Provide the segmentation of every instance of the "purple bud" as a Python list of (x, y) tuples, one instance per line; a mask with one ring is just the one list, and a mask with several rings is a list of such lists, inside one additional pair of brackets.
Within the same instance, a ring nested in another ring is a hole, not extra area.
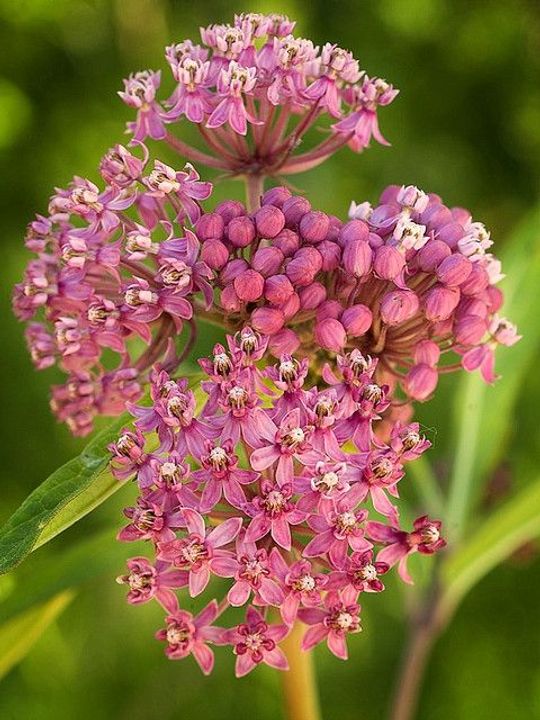
[(502, 292), (498, 287), (491, 286), (486, 289), (488, 300), (488, 305), (491, 312), (494, 313), (498, 312), (502, 305), (504, 300), (504, 296)]
[(455, 288), (450, 288), (439, 285), (429, 290), (424, 297), (425, 314), (427, 319), (436, 322), (449, 318), (457, 306), (460, 298), (460, 291)]
[(344, 245), (342, 259), (345, 270), (352, 275), (358, 278), (368, 273), (371, 267), (373, 252), (369, 245), (366, 241), (357, 239), (350, 240)]
[(294, 331), (288, 328), (284, 328), (274, 335), (271, 338), (268, 346), (270, 351), (274, 356), (279, 358), (284, 354), (291, 354), (295, 352), (300, 345), (300, 340)]
[(330, 272), (338, 268), (340, 263), (342, 251), (340, 246), (335, 242), (328, 240), (324, 240), (316, 246), (322, 257), (322, 270), (326, 272)]
[(410, 397), (416, 400), (425, 400), (436, 388), (438, 381), (438, 374), (437, 370), (425, 364), (418, 364), (411, 369), (407, 375), (404, 382), (405, 390)]
[(449, 209), (439, 202), (435, 202), (429, 205), (425, 212), (421, 213), (419, 222), (427, 226), (428, 230), (433, 230), (437, 231), (449, 223), (453, 220), (452, 215)]
[(412, 318), (418, 312), (420, 304), (417, 295), (413, 292), (409, 290), (396, 290), (387, 293), (383, 296), (380, 307), (381, 317), (384, 323), (390, 326), (396, 326)]
[(374, 259), (374, 271), (381, 279), (392, 280), (398, 276), (405, 265), (405, 259), (402, 253), (396, 247), (384, 245), (376, 249)]
[(224, 267), (229, 257), (229, 251), (224, 243), (217, 239), (211, 239), (204, 242), (201, 249), (201, 258), (212, 270), (218, 270)]
[(265, 277), (267, 277), (278, 272), (282, 265), (284, 260), (284, 256), (281, 250), (276, 247), (272, 246), (259, 248), (254, 254), (251, 261), (251, 266)]
[(459, 286), (467, 280), (472, 270), (472, 264), (467, 258), (460, 254), (456, 253), (444, 259), (438, 266), (436, 273), (439, 281), (448, 286)]
[(240, 258), (229, 261), (224, 267), (219, 276), (219, 281), (222, 286), (232, 283), (237, 276), (249, 268), (249, 266), (245, 260)]
[(414, 357), (415, 363), (420, 364), (424, 364), (432, 367), (436, 366), (440, 358), (441, 351), (439, 347), (435, 342), (428, 340), (423, 340), (418, 343), (415, 348)]
[(331, 318), (327, 318), (317, 322), (315, 326), (314, 334), (316, 342), (322, 347), (330, 351), (339, 352), (343, 350), (347, 340), (345, 328), (338, 320)]
[(255, 221), (258, 234), (262, 237), (267, 238), (273, 238), (277, 236), (285, 226), (285, 218), (283, 212), (278, 208), (272, 205), (265, 205), (258, 210), (255, 215)]
[(480, 293), (488, 287), (489, 283), (489, 277), (485, 269), (478, 263), (474, 263), (470, 274), (466, 281), (460, 286), (460, 290), (466, 295), (475, 295)]
[(255, 309), (251, 316), (251, 323), (254, 329), (266, 335), (272, 335), (282, 329), (284, 322), (284, 316), (282, 311), (276, 308), (261, 307)]
[(348, 336), (359, 337), (365, 334), (371, 326), (372, 322), (372, 312), (367, 306), (360, 304), (356, 304), (346, 309), (342, 314), (340, 320), (344, 327)]
[(456, 315), (457, 319), (462, 319), (462, 318), (470, 315), (474, 315), (481, 318), (486, 319), (488, 315), (488, 307), (484, 301), (474, 297), (469, 297), (463, 296), (456, 310)]
[(264, 291), (265, 298), (271, 303), (275, 305), (284, 305), (294, 293), (294, 289), (289, 279), (286, 275), (280, 274), (268, 278), (265, 282)]
[(445, 242), (454, 251), (458, 246), (458, 241), (464, 237), (464, 231), (462, 225), (456, 222), (450, 222), (439, 230), (437, 234), (437, 239)]
[(343, 225), (343, 221), (337, 217), (333, 215), (329, 215), (329, 219), (330, 223), (329, 228), (326, 239), (333, 242), (338, 242), (339, 235), (341, 231)]
[(291, 193), (289, 189), (283, 186), (277, 186), (266, 191), (262, 198), (262, 205), (273, 205), (282, 209), (283, 203), (291, 197)]
[(292, 259), (286, 265), (286, 273), (293, 285), (302, 287), (310, 284), (322, 267), (322, 258), (319, 252), (315, 248), (309, 247), (299, 248)]
[(451, 255), (451, 251), (447, 244), (440, 240), (431, 240), (417, 253), (416, 260), (420, 269), (426, 272), (434, 272), (437, 267), (443, 260)]
[(369, 229), (367, 224), (360, 220), (351, 220), (343, 225), (340, 231), (338, 239), (339, 244), (344, 248), (348, 244), (353, 241), (362, 241), (367, 242), (369, 235)]
[(228, 200), (221, 203), (215, 208), (215, 212), (221, 216), (226, 224), (230, 222), (233, 219), (240, 216), (246, 215), (246, 209), (242, 203), (238, 201)]
[(294, 291), (285, 304), (280, 309), (283, 311), (286, 322), (291, 319), (299, 312), (300, 308), (300, 300), (298, 294)]
[(300, 248), (300, 239), (297, 233), (289, 229), (285, 229), (273, 239), (273, 246), (280, 249), (285, 257), (290, 257)]
[(203, 214), (197, 221), (195, 225), (195, 233), (200, 240), (219, 239), (222, 237), (224, 230), (224, 222), (223, 218), (219, 213), (211, 213)]
[(311, 211), (302, 216), (299, 226), (299, 230), (301, 235), (305, 241), (314, 244), (318, 243), (326, 238), (330, 225), (329, 217), (323, 212), (319, 211)]
[(262, 297), (264, 286), (264, 279), (262, 275), (254, 270), (248, 269), (235, 277), (234, 282), (234, 288), (239, 299), (245, 302), (254, 302)]
[(292, 196), (285, 201), (282, 207), (282, 210), (285, 216), (286, 226), (290, 228), (295, 228), (300, 221), (303, 215), (311, 210), (311, 205), (306, 198), (298, 196)]
[(376, 233), (370, 232), (368, 236), (368, 240), (370, 247), (374, 250), (384, 245), (384, 240)]
[(240, 310), (242, 306), (242, 304), (238, 298), (232, 284), (224, 288), (221, 293), (220, 299), (220, 303), (224, 310), (228, 312), (236, 312)]
[(327, 300), (318, 307), (316, 316), (318, 321), (328, 318), (338, 319), (342, 313), (343, 309), (342, 304), (335, 300)]
[(326, 300), (327, 292), (325, 286), (318, 282), (314, 282), (309, 285), (301, 289), (299, 293), (301, 308), (304, 310), (312, 310), (317, 308)]
[(456, 339), (460, 344), (467, 345), (476, 345), (480, 343), (487, 330), (487, 324), (484, 319), (476, 315), (468, 315), (463, 317), (454, 324), (454, 334)]
[(256, 234), (255, 226), (252, 220), (246, 216), (242, 216), (231, 219), (227, 227), (227, 235), (229, 240), (234, 247), (242, 248), (250, 245), (255, 238)]

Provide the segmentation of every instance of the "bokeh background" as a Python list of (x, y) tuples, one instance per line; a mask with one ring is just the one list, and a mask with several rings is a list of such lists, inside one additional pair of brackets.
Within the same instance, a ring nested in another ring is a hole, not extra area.
[[(498, 249), (513, 242), (512, 251), (521, 252), (513, 238), (538, 205), (540, 169), (540, 6), (536, 0), (283, 0), (273, 2), (152, 0), (0, 0), (0, 108), (2, 389), (0, 487), (0, 521), (4, 521), (30, 491), (83, 446), (53, 421), (48, 408), (48, 385), (57, 380), (54, 371), (34, 372), (24, 346), (22, 329), (10, 313), (10, 292), (28, 259), (23, 243), (24, 227), (35, 211), (44, 211), (53, 186), (64, 186), (74, 173), (97, 180), (97, 161), (107, 148), (120, 140), (129, 113), (115, 94), (131, 70), (165, 67), (162, 52), (165, 44), (198, 35), (198, 26), (228, 20), (235, 11), (278, 11), (297, 19), (299, 33), (320, 43), (330, 40), (352, 50), (368, 73), (385, 77), (402, 90), (393, 107), (381, 110), (381, 128), (394, 147), (375, 146), (359, 158), (346, 150), (314, 172), (294, 178), (316, 207), (344, 216), (351, 199), (374, 201), (388, 183), (410, 183), (442, 195), (447, 203), (465, 205), (492, 230)], [(159, 607), (128, 607), (114, 581), (129, 550), (116, 547), (112, 538), (121, 521), (120, 507), (130, 499), (128, 489), (31, 558), (21, 572), (0, 580), (0, 607), (15, 591), (31, 593), (46, 576), (84, 570), (93, 560), (70, 549), (100, 533), (93, 552), (107, 555), (105, 568), (82, 583), (66, 611), (41, 635), (26, 658), (0, 682), (0, 716), (5, 720), (183, 719), (280, 718), (279, 680), (272, 671), (260, 669), (242, 682), (233, 680), (232, 659), (219, 652), (218, 672), (205, 680), (190, 659), (182, 664), (167, 662), (152, 632), (162, 625)], [(432, 654), (417, 716), (431, 720), (532, 720), (540, 717), (540, 561), (538, 544), (530, 543), (489, 575), (468, 596)], [(363, 635), (353, 638), (350, 662), (343, 664), (324, 651), (316, 654), (325, 719), (380, 718), (386, 712), (405, 635), (404, 598), (397, 585), (391, 584), (385, 594), (365, 603)], [(533, 357), (509, 412), (504, 456), (478, 499), (479, 508), (493, 507), (529, 479), (538, 468), (540, 375)], [(418, 412), (435, 445), (431, 456), (442, 479), (452, 458), (455, 422), (448, 410), (457, 388), (455, 377), (446, 379), (437, 398)], [(216, 197), (241, 196), (241, 187), (233, 183), (216, 187)], [(538, 307), (530, 300), (531, 327), (538, 323)]]

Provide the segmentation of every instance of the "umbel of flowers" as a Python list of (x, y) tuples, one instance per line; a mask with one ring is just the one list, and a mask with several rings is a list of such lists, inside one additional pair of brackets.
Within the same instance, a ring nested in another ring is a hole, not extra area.
[[(393, 424), (386, 443), (376, 434), (380, 414), (389, 406), (388, 388), (373, 381), (377, 362), (356, 350), (344, 357), (339, 377), (330, 389), (306, 384), (309, 362), (286, 354), (271, 366), (267, 350), (268, 340), (246, 328), (235, 337), (227, 336), (228, 348), (216, 346), (213, 358), (199, 361), (207, 376), (202, 385), (206, 398), (199, 409), (187, 379), (173, 380), (165, 370), (153, 370), (150, 407), (129, 406), (135, 421), (135, 430), (126, 429), (112, 447), (114, 472), (119, 479), (136, 478), (140, 492), (135, 505), (124, 510), (129, 522), (119, 535), (121, 541), (148, 540), (154, 557), (135, 557), (128, 562), (128, 572), (118, 580), (128, 585), (128, 601), (137, 605), (154, 599), (166, 610), (165, 628), (157, 633), (171, 660), (193, 655), (206, 675), (214, 666), (213, 645), (227, 645), (236, 653), (236, 676), (243, 676), (262, 662), (285, 671), (288, 661), (278, 645), (297, 620), (307, 625), (302, 647), (308, 651), (323, 640), (337, 657), (347, 659), (346, 637), (361, 630), (359, 599), (363, 593), (377, 593), (385, 589), (381, 577), (395, 564), (403, 581), (410, 582), (406, 561), (413, 552), (431, 554), (446, 545), (440, 534), (440, 522), (418, 517), (410, 533), (399, 528), (398, 487), (406, 464), (419, 456), (431, 445), (419, 432), (418, 424)], [(183, 608), (176, 591), (185, 587), (191, 599), (205, 592), (213, 599), (196, 615)], [(228, 608), (245, 608), (245, 619), (239, 624), (223, 627)], [(152, 435), (157, 434), (157, 451), (149, 452), (145, 447)], [(209, 584), (213, 577), (226, 578), (226, 584)], [(370, 519), (373, 508), (385, 522)]]
[[(110, 448), (117, 480), (136, 479), (139, 495), (119, 536), (122, 541), (146, 540), (153, 557), (133, 557), (120, 581), (128, 585), (128, 600), (136, 604), (155, 599), (166, 610), (165, 627), (156, 634), (173, 660), (192, 654), (205, 674), (213, 670), (213, 645), (228, 645), (237, 656), (236, 675), (244, 675), (262, 662), (284, 670), (288, 662), (279, 645), (298, 621), (306, 626), (302, 647), (308, 651), (323, 640), (340, 659), (347, 656), (346, 635), (360, 631), (361, 594), (382, 592), (384, 574), (395, 565), (402, 580), (410, 582), (406, 559), (413, 553), (431, 554), (444, 546), (440, 522), (421, 515), (410, 528), (402, 528), (396, 501), (405, 466), (430, 446), (411, 419), (412, 401), (429, 399), (442, 372), (480, 370), (486, 382), (494, 382), (494, 348), (518, 341), (517, 329), (499, 314), (503, 298), (496, 284), (503, 276), (487, 229), (464, 209), (446, 207), (439, 196), (411, 186), (390, 185), (375, 204), (353, 202), (340, 219), (321, 211), (280, 183), (264, 193), (264, 178), (285, 176), (314, 168), (344, 145), (361, 153), (372, 140), (388, 145), (378, 127), (377, 110), (393, 101), (398, 92), (384, 80), (367, 76), (350, 52), (328, 43), (321, 47), (293, 35), (294, 23), (284, 16), (249, 14), (235, 17), (233, 25), (213, 25), (201, 30), (201, 45), (188, 40), (165, 48), (173, 82), (170, 97), (159, 100), (161, 73), (148, 70), (130, 75), (120, 96), (134, 111), (128, 147), (118, 144), (101, 158), (99, 183), (79, 176), (51, 197), (47, 215), (38, 215), (28, 228), (25, 245), (35, 254), (14, 294), (14, 312), (27, 323), (26, 340), (37, 369), (58, 365), (68, 375), (66, 383), (52, 388), (54, 414), (79, 436), (90, 432), (97, 415), (118, 415), (128, 408), (135, 421)], [(223, 328), (223, 338), (210, 359), (202, 359), (204, 398), (175, 372), (194, 347), (201, 324), (209, 321)], [(247, 200), (210, 205), (212, 186), (191, 163), (246, 179)], [(186, 144), (175, 130), (190, 122), (198, 131), (200, 144)], [(149, 383), (151, 405), (135, 405)], [(173, 149), (182, 159), (162, 160)], [(245, 609), (244, 622), (236, 624), (239, 608)], [(193, 611), (202, 595), (210, 601)], [(158, 141), (158, 158), (150, 154)]]

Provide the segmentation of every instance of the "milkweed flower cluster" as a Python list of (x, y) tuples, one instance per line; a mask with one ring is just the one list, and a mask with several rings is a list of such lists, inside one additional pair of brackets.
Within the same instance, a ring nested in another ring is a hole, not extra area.
[[(48, 216), (38, 216), (28, 227), (26, 246), (37, 255), (28, 265), (23, 282), (15, 288), (14, 309), (19, 318), (29, 322), (26, 337), (33, 361), (39, 370), (57, 363), (69, 374), (67, 384), (53, 388), (52, 406), (59, 419), (67, 422), (75, 434), (87, 434), (91, 429), (96, 414), (120, 414), (125, 408), (125, 403), (140, 396), (145, 371), (166, 354), (172, 366), (178, 361), (171, 337), (181, 332), (184, 323), (192, 323), (194, 304), (210, 307), (213, 301), (212, 272), (199, 257), (199, 242), (193, 232), (184, 229), (183, 222), (195, 222), (201, 215), (200, 201), (210, 197), (211, 183), (201, 181), (195, 169), (189, 165), (179, 172), (157, 160), (150, 168), (146, 148), (141, 160), (122, 146), (116, 146), (102, 159), (101, 173), (106, 184), (103, 190), (87, 179), (76, 177), (66, 190), (57, 190), (51, 199)], [(117, 355), (117, 368), (108, 371), (103, 360), (107, 350)], [(131, 338), (139, 337), (148, 347), (144, 353), (133, 349)]]
[[(129, 521), (119, 535), (120, 541), (148, 540), (154, 551), (154, 558), (136, 557), (128, 562), (128, 572), (118, 580), (128, 586), (128, 601), (137, 604), (154, 599), (166, 610), (165, 628), (157, 633), (172, 660), (192, 654), (205, 674), (213, 668), (212, 645), (229, 645), (236, 655), (236, 675), (243, 676), (262, 662), (284, 671), (288, 663), (279, 645), (297, 619), (307, 625), (302, 647), (308, 651), (323, 640), (338, 658), (347, 659), (346, 637), (361, 630), (359, 597), (385, 589), (381, 578), (396, 563), (403, 581), (410, 582), (406, 560), (413, 552), (432, 554), (444, 546), (439, 522), (419, 517), (410, 533), (399, 528), (398, 489), (406, 464), (420, 456), (430, 445), (415, 424), (394, 424), (387, 444), (377, 436), (377, 425), (389, 404), (388, 387), (378, 385), (373, 377), (378, 362), (354, 351), (346, 358), (352, 375), (329, 388), (306, 384), (309, 361), (285, 354), (272, 366), (267, 350), (268, 340), (246, 327), (235, 337), (228, 336), (228, 347), (216, 346), (212, 359), (202, 359), (204, 401), (198, 405), (186, 379), (173, 380), (165, 370), (154, 370), (151, 386), (152, 403), (149, 407), (129, 406), (135, 420), (135, 430), (126, 429), (112, 447), (114, 472), (119, 479), (136, 478), (140, 492), (135, 505), (124, 511)], [(184, 608), (175, 591), (185, 587), (190, 598), (217, 593), (197, 616)], [(245, 621), (227, 628), (215, 624), (229, 608), (245, 608)], [(227, 584), (209, 585), (212, 577), (225, 578)], [(374, 509), (385, 522), (370, 519)], [(155, 435), (154, 451), (145, 448)]]
[[(249, 14), (237, 15), (232, 25), (220, 24), (201, 29), (201, 45), (188, 40), (167, 47), (165, 55), (176, 86), (168, 99), (161, 101), (157, 98), (162, 73), (149, 70), (133, 73), (124, 83), (124, 90), (118, 94), (127, 105), (136, 110), (136, 119), (128, 124), (128, 130), (139, 143), (149, 138), (166, 141), (190, 159), (234, 174), (255, 173), (268, 175), (297, 173), (318, 165), (347, 143), (357, 153), (368, 146), (372, 137), (381, 144), (388, 144), (378, 128), (377, 108), (390, 104), (398, 92), (384, 80), (367, 76), (350, 52), (330, 43), (319, 48), (310, 40), (293, 36), (295, 23), (280, 15)], [(183, 119), (195, 124), (205, 145), (205, 153), (186, 144), (168, 131), (167, 125), (176, 125)], [(304, 152), (295, 153), (307, 132), (315, 125), (326, 120), (331, 122), (329, 136), (316, 146)]]
[[(380, 360), (376, 377), (393, 385), (398, 380), (406, 397), (423, 401), (433, 393), (440, 373), (463, 367), (469, 371), (480, 367), (486, 382), (494, 382), (493, 351), (497, 344), (511, 345), (519, 339), (515, 327), (497, 315), (504, 297), (496, 285), (502, 277), (500, 261), (488, 251), (493, 242), (483, 224), (473, 221), (467, 210), (446, 207), (437, 195), (425, 193), (412, 186), (389, 186), (382, 194), (378, 205), (352, 203), (348, 222), (312, 208), (307, 198), (292, 195), (286, 187), (276, 187), (263, 194), (261, 208), (248, 215), (240, 203), (228, 202), (201, 217), (194, 228), (202, 244), (201, 254), (216, 273), (216, 284), (220, 291), (218, 303), (231, 326), (249, 322), (256, 330), (269, 336), (270, 350), (276, 355), (297, 350), (313, 356), (320, 350), (341, 354), (355, 348)], [(452, 352), (456, 361), (447, 360)]]

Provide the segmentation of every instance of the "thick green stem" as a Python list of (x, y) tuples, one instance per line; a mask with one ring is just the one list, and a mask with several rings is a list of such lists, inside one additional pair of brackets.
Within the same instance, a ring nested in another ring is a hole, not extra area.
[(290, 669), (280, 674), (282, 681), (285, 715), (286, 720), (321, 720), (313, 661), (312, 652), (304, 652), (301, 648), (301, 641), (303, 633), (303, 627), (297, 622), (286, 639), (282, 642), (281, 646), (287, 657)]
[(260, 174), (249, 174), (245, 176), (246, 194), (246, 200), (248, 212), (255, 212), (260, 206), (260, 199), (264, 191), (264, 184), (265, 176)]

